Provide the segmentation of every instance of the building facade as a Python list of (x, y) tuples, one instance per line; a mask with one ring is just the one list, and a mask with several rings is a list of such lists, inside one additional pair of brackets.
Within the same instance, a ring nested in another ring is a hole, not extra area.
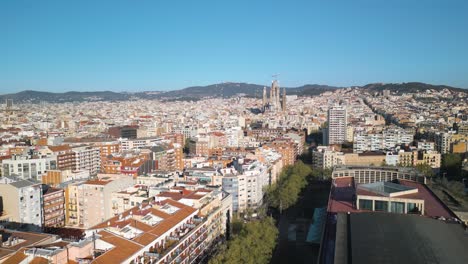
[(22, 224), (30, 224), (36, 229), (42, 228), (43, 224), (42, 205), (43, 201), (41, 184), (36, 183), (26, 180), (18, 179), (16, 178), (2, 177), (2, 182), (0, 182), (0, 194), (3, 211), (3, 213), (0, 220), (19, 223)]
[(329, 108), (328, 113), (328, 129), (327, 131), (328, 135), (327, 139), (329, 145), (337, 144), (341, 144), (346, 141), (347, 127), (347, 112), (345, 106), (334, 106)]
[(43, 186), (43, 208), (42, 206), (43, 214), (43, 222), (45, 227), (61, 227), (65, 225), (65, 197), (63, 189), (54, 188), (44, 185)]

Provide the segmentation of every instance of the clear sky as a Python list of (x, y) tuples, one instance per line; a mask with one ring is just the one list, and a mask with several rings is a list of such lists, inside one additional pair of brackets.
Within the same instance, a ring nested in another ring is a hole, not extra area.
[(289, 87), (315, 83), (341, 86), (362, 85), (373, 82), (400, 82), (417, 81), (468, 88), (468, 1), (433, 0), (306, 0), (302, 1), (214, 0), (146, 0), (111, 1), (98, 0), (86, 1), (0, 0), (0, 93), (15, 92), (28, 89), (49, 91), (90, 90), (137, 91), (148, 90), (172, 90), (194, 85), (204, 85), (227, 81), (269, 84), (273, 74), (278, 73), (281, 85)]

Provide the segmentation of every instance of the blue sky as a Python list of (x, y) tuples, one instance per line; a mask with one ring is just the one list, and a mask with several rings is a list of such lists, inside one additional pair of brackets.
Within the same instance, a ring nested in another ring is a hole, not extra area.
[(231, 81), (264, 84), (270, 83), (272, 74), (279, 73), (280, 85), (289, 87), (315, 83), (341, 86), (362, 85), (373, 82), (399, 82), (418, 81), (468, 88), (468, 1), (395, 0), (251, 1), (202, 1), (159, 0), (95, 1), (0, 0), (0, 93), (15, 92), (28, 89), (49, 91), (90, 90), (137, 91), (148, 90), (166, 90)]

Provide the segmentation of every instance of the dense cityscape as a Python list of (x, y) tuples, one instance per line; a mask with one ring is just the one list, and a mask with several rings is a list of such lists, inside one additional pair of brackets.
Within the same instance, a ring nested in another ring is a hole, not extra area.
[[(390, 229), (393, 221), (439, 229), (447, 239), (463, 239), (468, 217), (468, 201), (463, 178), (467, 175), (468, 123), (467, 92), (449, 89), (427, 90), (412, 93), (396, 90), (366, 91), (359, 87), (344, 88), (310, 97), (291, 95), (275, 81), (256, 98), (239, 94), (233, 97), (206, 97), (196, 101), (160, 100), (101, 101), (99, 97), (84, 102), (34, 104), (7, 99), (2, 107), (1, 147), (0, 212), (2, 245), (0, 251), (0, 263), (23, 263), (43, 260), (49, 263), (240, 263), (268, 263), (273, 255), (283, 260), (296, 253), (287, 251), (287, 243), (304, 243), (319, 263), (338, 263), (348, 248), (337, 238), (349, 235), (342, 225), (351, 225), (353, 235), (349, 243), (355, 243), (355, 227), (385, 217)], [(321, 204), (299, 217), (290, 217), (288, 213), (314, 186), (326, 194), (314, 203)], [(352, 249), (352, 260), (359, 263), (368, 257), (361, 256)], [(466, 244), (452, 246), (451, 250), (462, 250)], [(253, 251), (249, 255), (241, 254), (242, 248)], [(427, 237), (428, 244), (441, 238)], [(453, 235), (444, 223), (452, 223)], [(244, 243), (262, 244), (253, 247)], [(451, 259), (444, 255), (439, 260)]]

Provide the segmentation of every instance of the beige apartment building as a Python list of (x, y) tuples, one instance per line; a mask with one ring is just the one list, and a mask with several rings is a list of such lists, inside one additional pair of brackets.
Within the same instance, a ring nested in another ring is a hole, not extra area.
[(100, 179), (70, 184), (67, 188), (67, 192), (66, 196), (67, 200), (67, 211), (66, 215), (67, 221), (67, 225), (82, 228), (87, 228), (103, 221), (106, 219), (114, 216), (114, 212), (112, 208), (112, 193), (126, 190), (126, 189), (133, 186), (134, 182), (132, 177), (123, 175), (120, 177), (113, 177), (115, 178), (104, 177)]
[(386, 159), (386, 155), (382, 153), (378, 153), (370, 152), (368, 153), (348, 153), (344, 154), (344, 164), (354, 166), (378, 166), (383, 165)]
[(436, 151), (429, 151), (419, 152), (417, 151), (405, 152), (402, 151), (398, 153), (398, 164), (401, 166), (415, 166), (421, 164), (427, 164), (431, 166), (432, 168), (437, 169), (441, 167), (441, 154)]

